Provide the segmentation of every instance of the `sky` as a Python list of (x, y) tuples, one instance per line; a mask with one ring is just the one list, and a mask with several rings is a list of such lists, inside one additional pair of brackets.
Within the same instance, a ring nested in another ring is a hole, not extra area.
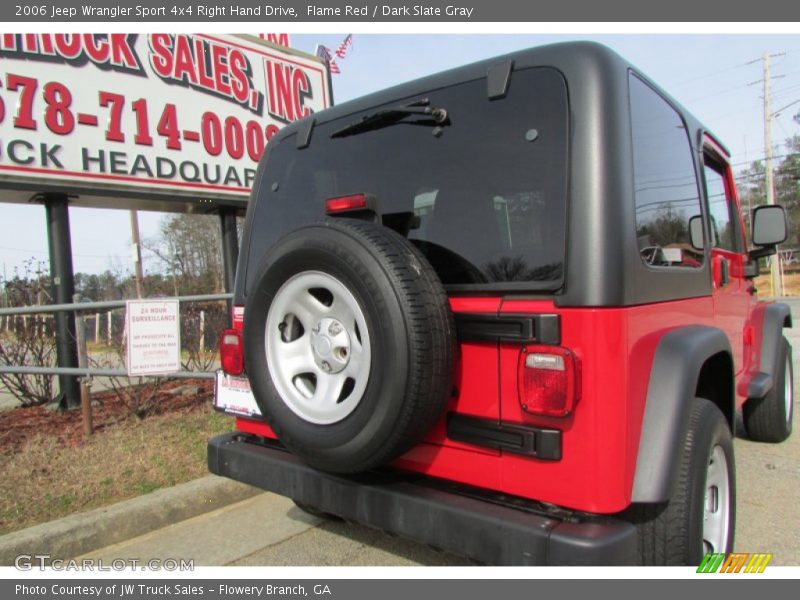
[[(743, 35), (704, 34), (544, 35), (409, 34), (379, 35), (356, 33), (346, 59), (338, 61), (342, 73), (333, 76), (333, 94), (338, 103), (422, 76), (527, 47), (578, 39), (598, 41), (616, 50), (682, 103), (728, 146), (736, 169), (764, 157), (764, 148), (761, 56), (766, 52), (772, 54), (773, 110), (800, 100), (800, 35), (775, 34)], [(106, 270), (130, 272), (132, 268), (128, 211), (70, 208), (74, 271), (97, 274)], [(48, 261), (44, 208), (0, 203), (0, 277), (9, 278), (24, 270), (25, 261)], [(800, 112), (800, 101), (779, 114), (773, 123), (773, 141), (780, 156), (783, 140), (800, 132), (800, 124), (792, 118)], [(290, 35), (293, 47), (311, 54), (319, 43), (335, 48), (348, 32)], [(164, 213), (139, 212), (140, 228), (143, 239), (157, 237)], [(144, 271), (158, 270), (156, 259), (144, 254)]]

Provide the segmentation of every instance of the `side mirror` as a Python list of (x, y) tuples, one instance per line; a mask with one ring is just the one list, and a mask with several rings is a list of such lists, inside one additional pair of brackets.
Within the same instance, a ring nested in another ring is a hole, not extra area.
[(764, 247), (771, 246), (775, 246), (784, 242), (788, 236), (788, 225), (786, 213), (783, 207), (778, 205), (766, 205), (757, 207), (752, 214), (752, 241), (754, 245)]
[(693, 248), (700, 251), (704, 250), (704, 235), (702, 217), (703, 216), (697, 215), (689, 219), (690, 242)]

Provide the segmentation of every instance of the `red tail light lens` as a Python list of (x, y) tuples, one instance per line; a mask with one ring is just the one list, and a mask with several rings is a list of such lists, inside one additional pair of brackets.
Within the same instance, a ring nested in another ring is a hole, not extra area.
[(549, 346), (526, 346), (521, 352), (518, 369), (519, 400), (523, 410), (532, 414), (554, 417), (565, 417), (571, 413), (579, 399), (580, 391), (580, 368), (578, 359), (571, 351), (565, 348)]
[(333, 214), (346, 212), (361, 211), (366, 210), (370, 208), (367, 194), (357, 194), (337, 197), (327, 199), (325, 205), (327, 214)]
[(241, 375), (244, 371), (243, 339), (241, 331), (236, 329), (226, 329), (221, 332), (219, 345), (222, 369), (226, 374), (233, 375)]

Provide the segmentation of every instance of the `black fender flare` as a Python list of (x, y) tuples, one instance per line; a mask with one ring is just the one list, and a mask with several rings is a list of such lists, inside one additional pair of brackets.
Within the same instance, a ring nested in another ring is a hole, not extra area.
[[(680, 459), (675, 449), (682, 448), (691, 404), (695, 397), (701, 369), (707, 359), (720, 353), (732, 354), (730, 343), (726, 335), (719, 328), (694, 325), (673, 329), (662, 336), (655, 351), (649, 380), (633, 484), (632, 502), (650, 503), (663, 502), (669, 500), (677, 476)], [(732, 394), (729, 402), (735, 402)]]
[(748, 387), (747, 394), (748, 399), (753, 398), (762, 398), (772, 389), (783, 337), (782, 328), (792, 327), (792, 319), (790, 307), (783, 303), (765, 303), (757, 306), (754, 312), (753, 319), (758, 327), (759, 320), (761, 335), (759, 372), (751, 381)]

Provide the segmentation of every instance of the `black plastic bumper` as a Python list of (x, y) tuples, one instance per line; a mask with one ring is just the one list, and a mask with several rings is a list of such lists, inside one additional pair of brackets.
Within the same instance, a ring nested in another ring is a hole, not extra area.
[(426, 478), (384, 473), (372, 473), (347, 478), (318, 472), (302, 463), (290, 453), (259, 443), (243, 434), (229, 433), (210, 439), (208, 446), (208, 464), (211, 472), (285, 496), (349, 520), (380, 529), (490, 564), (509, 565), (603, 565), (634, 564), (636, 557), (636, 532), (631, 524), (613, 519), (565, 520), (494, 503), (426, 485)]

